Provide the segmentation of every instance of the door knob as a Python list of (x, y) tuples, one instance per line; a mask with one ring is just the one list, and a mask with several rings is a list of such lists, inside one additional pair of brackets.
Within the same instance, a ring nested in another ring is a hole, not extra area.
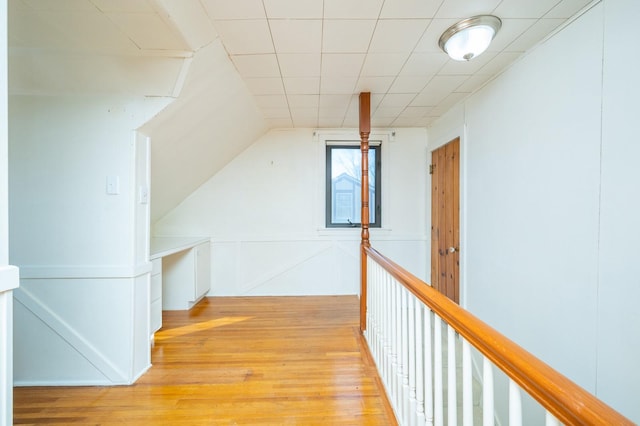
[(455, 253), (457, 250), (457, 248), (452, 246), (453, 247), (449, 247), (448, 249), (449, 253)]

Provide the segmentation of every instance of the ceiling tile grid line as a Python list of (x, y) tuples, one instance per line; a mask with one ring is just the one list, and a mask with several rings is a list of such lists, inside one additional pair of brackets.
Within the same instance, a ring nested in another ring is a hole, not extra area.
[[(171, 58), (177, 52), (193, 52), (203, 45), (194, 43), (219, 38), (232, 63), (269, 123), (290, 123), (294, 126), (357, 125), (357, 94), (362, 91), (372, 92), (372, 125), (425, 125), (476, 90), (587, 7), (596, 0), (347, 0), (186, 0), (169, 5), (171, 0), (76, 0), (70, 1), (10, 0), (9, 5), (14, 25), (10, 32), (10, 56), (28, 65), (28, 55), (45, 51), (49, 56), (60, 55), (70, 63), (80, 56), (130, 57), (135, 56)], [(466, 17), (489, 13), (502, 19), (502, 28), (487, 51), (470, 62), (454, 62), (438, 47), (438, 38), (449, 26)]]

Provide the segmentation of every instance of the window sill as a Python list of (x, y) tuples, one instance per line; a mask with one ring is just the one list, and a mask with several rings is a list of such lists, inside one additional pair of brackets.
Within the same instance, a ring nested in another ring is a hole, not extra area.
[[(349, 228), (328, 228), (324, 227), (322, 228), (318, 228), (317, 231), (319, 236), (337, 236), (337, 235), (360, 239), (361, 231), (361, 227)], [(386, 228), (369, 228), (370, 234), (383, 233), (393, 231), (389, 228)]]

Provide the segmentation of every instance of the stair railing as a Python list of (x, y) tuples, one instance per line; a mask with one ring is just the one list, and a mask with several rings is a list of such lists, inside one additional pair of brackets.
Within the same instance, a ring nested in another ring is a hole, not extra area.
[[(399, 424), (404, 425), (503, 425), (507, 419), (497, 417), (494, 401), (502, 397), (493, 389), (495, 368), (503, 372), (508, 379), (508, 425), (521, 425), (524, 419), (528, 424), (542, 424), (542, 420), (532, 421), (532, 416), (544, 416), (546, 425), (632, 425), (632, 422), (531, 354), (487, 325), (421, 280), (417, 278), (366, 244), (362, 250), (366, 257), (365, 321), (361, 327)], [(539, 413), (522, 412), (524, 407), (528, 408), (530, 398), (523, 404), (522, 391), (543, 408), (537, 407)], [(474, 376), (478, 388), (481, 387), (482, 404), (474, 407), (474, 396), (477, 397), (480, 390), (474, 390)], [(475, 376), (472, 359), (480, 358)], [(461, 360), (461, 378), (458, 377), (460, 368), (454, 367)]]

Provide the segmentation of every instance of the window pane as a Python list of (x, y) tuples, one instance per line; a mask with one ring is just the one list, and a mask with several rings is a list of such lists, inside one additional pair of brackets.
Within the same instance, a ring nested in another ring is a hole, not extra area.
[[(361, 214), (361, 153), (358, 146), (351, 147), (331, 147), (330, 151), (331, 161), (331, 224), (360, 224)], [(376, 156), (376, 149), (369, 149), (369, 185), (370, 223), (375, 222), (375, 216), (376, 212), (375, 205), (376, 196), (375, 192)]]

